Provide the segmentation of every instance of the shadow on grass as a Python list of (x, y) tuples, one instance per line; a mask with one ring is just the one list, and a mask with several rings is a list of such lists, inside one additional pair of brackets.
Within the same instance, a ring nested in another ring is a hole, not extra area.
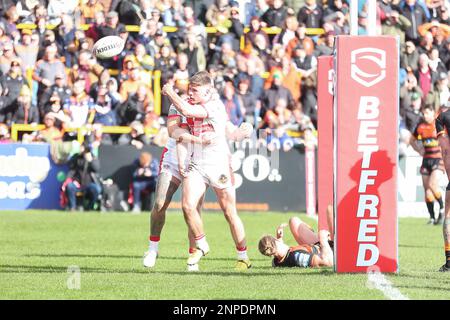
[[(115, 255), (93, 254), (35, 254), (31, 255), (24, 255), (24, 257), (29, 257), (52, 258), (103, 258), (124, 259), (142, 259), (142, 256), (134, 255)], [(160, 256), (157, 260), (181, 260), (185, 261), (188, 257), (172, 256)], [(207, 256), (206, 259), (213, 261), (235, 261), (235, 258), (211, 257)], [(267, 261), (267, 259), (263, 258), (252, 258), (251, 261)]]
[[(285, 275), (330, 276), (336, 274), (330, 269), (305, 269), (301, 270), (298, 268), (275, 268), (263, 266), (261, 267), (252, 268), (247, 271), (239, 271), (233, 270), (231, 266), (229, 271), (202, 271), (198, 272), (178, 271), (163, 271), (155, 269), (114, 269), (100, 268), (80, 267), (80, 271), (83, 273), (106, 274), (127, 274), (172, 275), (183, 275), (198, 276), (202, 277), (207, 275), (220, 276), (268, 277)], [(4, 265), (0, 265), (0, 274), (5, 273), (66, 273), (69, 268), (66, 266), (62, 266), (48, 265), (44, 266)]]

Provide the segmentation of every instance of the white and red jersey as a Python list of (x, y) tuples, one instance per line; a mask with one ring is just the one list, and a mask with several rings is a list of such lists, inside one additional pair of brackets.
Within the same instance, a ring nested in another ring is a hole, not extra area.
[(231, 155), (226, 135), (226, 126), (229, 118), (224, 105), (220, 99), (216, 98), (203, 105), (197, 107), (203, 107), (207, 113), (207, 118), (188, 118), (187, 121), (191, 134), (198, 136), (207, 133), (214, 132), (214, 138), (211, 144), (207, 145), (201, 145), (197, 144), (193, 145), (191, 161), (190, 166), (192, 170), (192, 174), (196, 173), (201, 175), (207, 184), (219, 188), (226, 188), (233, 185), (233, 174), (231, 170)]
[[(176, 145), (176, 140), (169, 137), (161, 155), (159, 171), (166, 170), (170, 171), (170, 173), (179, 179), (181, 179), (181, 176), (179, 172), (177, 152)], [(180, 118), (179, 127), (189, 129), (186, 118), (180, 113), (178, 111), (172, 104), (169, 109), (168, 118)]]

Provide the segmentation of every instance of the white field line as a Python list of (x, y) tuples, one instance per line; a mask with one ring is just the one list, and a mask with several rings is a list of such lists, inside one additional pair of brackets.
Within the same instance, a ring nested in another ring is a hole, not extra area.
[(381, 273), (378, 271), (369, 271), (368, 274), (367, 287), (371, 289), (376, 289), (382, 292), (387, 299), (394, 300), (409, 300), (409, 298), (401, 293), (397, 288), (393, 286), (391, 282)]

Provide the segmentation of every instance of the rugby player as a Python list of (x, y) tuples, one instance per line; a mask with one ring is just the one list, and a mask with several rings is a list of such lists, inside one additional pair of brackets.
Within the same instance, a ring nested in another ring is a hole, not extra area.
[[(177, 191), (183, 178), (186, 165), (185, 160), (186, 151), (179, 147), (182, 143), (199, 144), (206, 145), (210, 144), (213, 136), (206, 134), (199, 136), (194, 136), (189, 133), (186, 118), (172, 105), (169, 110), (168, 121), (167, 125), (170, 137), (162, 153), (160, 163), (160, 172), (155, 194), (156, 194), (154, 206), (151, 213), (150, 226), (149, 249), (144, 255), (144, 259), (143, 263), (145, 267), (152, 267), (155, 265), (158, 253), (161, 232), (165, 222), (165, 215), (174, 193)], [(227, 124), (228, 130), (227, 138), (234, 141), (240, 141), (250, 136), (251, 132), (248, 128), (238, 129), (229, 120)], [(189, 255), (193, 255), (196, 251), (196, 242), (190, 228), (188, 233), (189, 243)], [(203, 196), (199, 202), (197, 208), (198, 213), (200, 214), (203, 201)], [(196, 264), (190, 264), (187, 270), (197, 270)]]
[[(423, 185), (425, 193), (425, 201), (430, 217), (428, 224), (434, 224), (436, 225), (442, 223), (444, 212), (444, 206), (442, 198), (442, 194), (439, 185), (439, 181), (444, 171), (444, 167), (441, 150), (437, 138), (437, 134), (435, 124), (435, 108), (431, 105), (426, 105), (422, 111), (424, 120), (419, 123), (411, 137), (410, 143), (414, 150), (415, 150), (423, 157), (423, 161), (420, 170), (422, 177)], [(435, 218), (434, 205), (435, 199), (439, 204), (439, 215), (437, 219)]]
[[(283, 242), (283, 236), (282, 229), (285, 225), (281, 225), (277, 230), (277, 238), (270, 235), (265, 235), (260, 239), (258, 247), (262, 255), (273, 257), (272, 264), (273, 267), (296, 267), (307, 268), (328, 267), (333, 266), (333, 252), (329, 240), (330, 232), (326, 230), (320, 230), (318, 235), (313, 232), (305, 223), (296, 218), (290, 220), (291, 232), (293, 229), (292, 221), (296, 224), (298, 223), (304, 233), (299, 233), (293, 234), (299, 245), (290, 247)], [(306, 243), (307, 240), (310, 244)]]
[[(150, 226), (149, 249), (144, 255), (143, 263), (145, 267), (154, 267), (158, 253), (161, 232), (165, 222), (166, 211), (170, 203), (174, 193), (178, 190), (182, 180), (182, 175), (180, 172), (180, 163), (184, 161), (178, 157), (177, 150), (177, 141), (182, 141), (201, 144), (208, 144), (212, 141), (206, 137), (198, 137), (191, 135), (187, 129), (187, 123), (180, 113), (172, 106), (170, 106), (167, 125), (169, 133), (169, 138), (160, 158), (160, 164), (158, 180), (155, 195), (155, 199), (150, 218)], [(192, 254), (195, 247), (195, 241), (192, 234), (189, 231), (189, 254)], [(198, 211), (200, 212), (202, 201), (198, 202)]]
[(236, 265), (236, 269), (247, 269), (251, 267), (247, 252), (244, 226), (237, 213), (235, 189), (233, 185), (233, 174), (231, 168), (231, 156), (226, 136), (236, 138), (250, 135), (252, 130), (246, 125), (242, 126), (238, 129), (229, 125), (229, 120), (223, 103), (218, 99), (214, 97), (215, 91), (212, 80), (208, 72), (203, 71), (196, 74), (189, 79), (189, 101), (184, 100), (178, 95), (170, 84), (166, 84), (162, 89), (162, 93), (167, 96), (180, 113), (186, 117), (191, 133), (195, 136), (201, 136), (206, 133), (213, 132), (214, 136), (213, 142), (206, 146), (198, 147), (194, 146), (190, 163), (183, 182), (182, 197), (182, 204), (184, 216), (187, 224), (195, 237), (197, 251), (192, 254), (187, 261), (188, 265), (194, 265), (209, 252), (209, 246), (206, 240), (202, 221), (198, 211), (198, 203), (203, 197), (208, 186), (212, 187), (217, 197), (218, 202), (230, 227), (231, 233), (236, 246), (238, 258)]
[[(450, 128), (450, 109), (444, 109), (439, 115), (436, 119), (435, 123), (436, 127), (439, 144), (441, 147), (444, 163), (445, 168), (447, 175), (450, 181), (450, 141), (448, 133)], [(443, 227), (444, 247), (446, 260), (445, 264), (441, 267), (439, 271), (444, 272), (450, 271), (450, 182), (446, 188), (445, 205), (445, 215), (443, 223)]]

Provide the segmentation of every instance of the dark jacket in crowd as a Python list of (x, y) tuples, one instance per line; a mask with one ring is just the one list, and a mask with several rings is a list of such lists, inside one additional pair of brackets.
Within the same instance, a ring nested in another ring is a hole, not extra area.
[(298, 22), (300, 23), (304, 23), (305, 24), (307, 28), (321, 28), (323, 19), (323, 8), (318, 5), (313, 9), (311, 9), (306, 6), (302, 7), (299, 11), (297, 17)]
[[(145, 167), (141, 167), (139, 162), (138, 160), (134, 162), (135, 168), (133, 174), (133, 181), (148, 181), (148, 180), (152, 181), (156, 181), (157, 177), (158, 177), (159, 167), (158, 162), (156, 159), (152, 159), (152, 160), (149, 165)], [(145, 173), (141, 174), (139, 172), (140, 168), (141, 170), (142, 168), (151, 172), (151, 176), (145, 175)]]
[(275, 107), (278, 99), (282, 99), (286, 100), (288, 107), (295, 107), (295, 102), (290, 91), (286, 87), (282, 86), (276, 86), (274, 83), (269, 89), (264, 91), (261, 102), (262, 102), (262, 114), (266, 111)]
[(281, 8), (276, 9), (272, 7), (270, 8), (262, 15), (261, 20), (267, 23), (268, 26), (276, 26), (281, 28), (284, 27), (284, 23), (286, 19), (287, 15), (287, 9), (285, 6), (279, 7)]
[(142, 120), (144, 116), (145, 112), (144, 107), (144, 101), (139, 101), (137, 95), (133, 94), (121, 105), (119, 106), (117, 111), (118, 121), (121, 125), (128, 125), (135, 120)]
[(0, 79), (0, 84), (4, 91), (6, 89), (8, 90), (8, 94), (6, 95), (10, 98), (8, 100), (11, 102), (15, 101), (19, 96), (21, 88), (25, 83), (25, 79), (23, 76), (19, 76), (15, 78), (14, 78), (9, 74), (4, 74)]
[(68, 178), (70, 178), (78, 182), (82, 186), (86, 186), (91, 183), (100, 184), (100, 179), (98, 173), (100, 169), (100, 164), (98, 159), (94, 157), (92, 161), (88, 162), (85, 158), (84, 153), (80, 153), (75, 155), (70, 159), (68, 164), (69, 168)]
[(401, 8), (401, 14), (405, 16), (411, 23), (410, 27), (406, 29), (405, 36), (406, 34), (406, 40), (413, 40), (416, 44), (420, 36), (418, 30), (418, 26), (419, 26), (427, 22), (427, 17), (424, 9), (417, 3), (411, 7), (405, 3)]
[(6, 120), (10, 123), (28, 124), (33, 123), (39, 123), (39, 113), (37, 107), (32, 105), (27, 109), (25, 108), (23, 104), (17, 101), (18, 102), (13, 103), (11, 107), (11, 111), (10, 116), (11, 116), (10, 121)]

